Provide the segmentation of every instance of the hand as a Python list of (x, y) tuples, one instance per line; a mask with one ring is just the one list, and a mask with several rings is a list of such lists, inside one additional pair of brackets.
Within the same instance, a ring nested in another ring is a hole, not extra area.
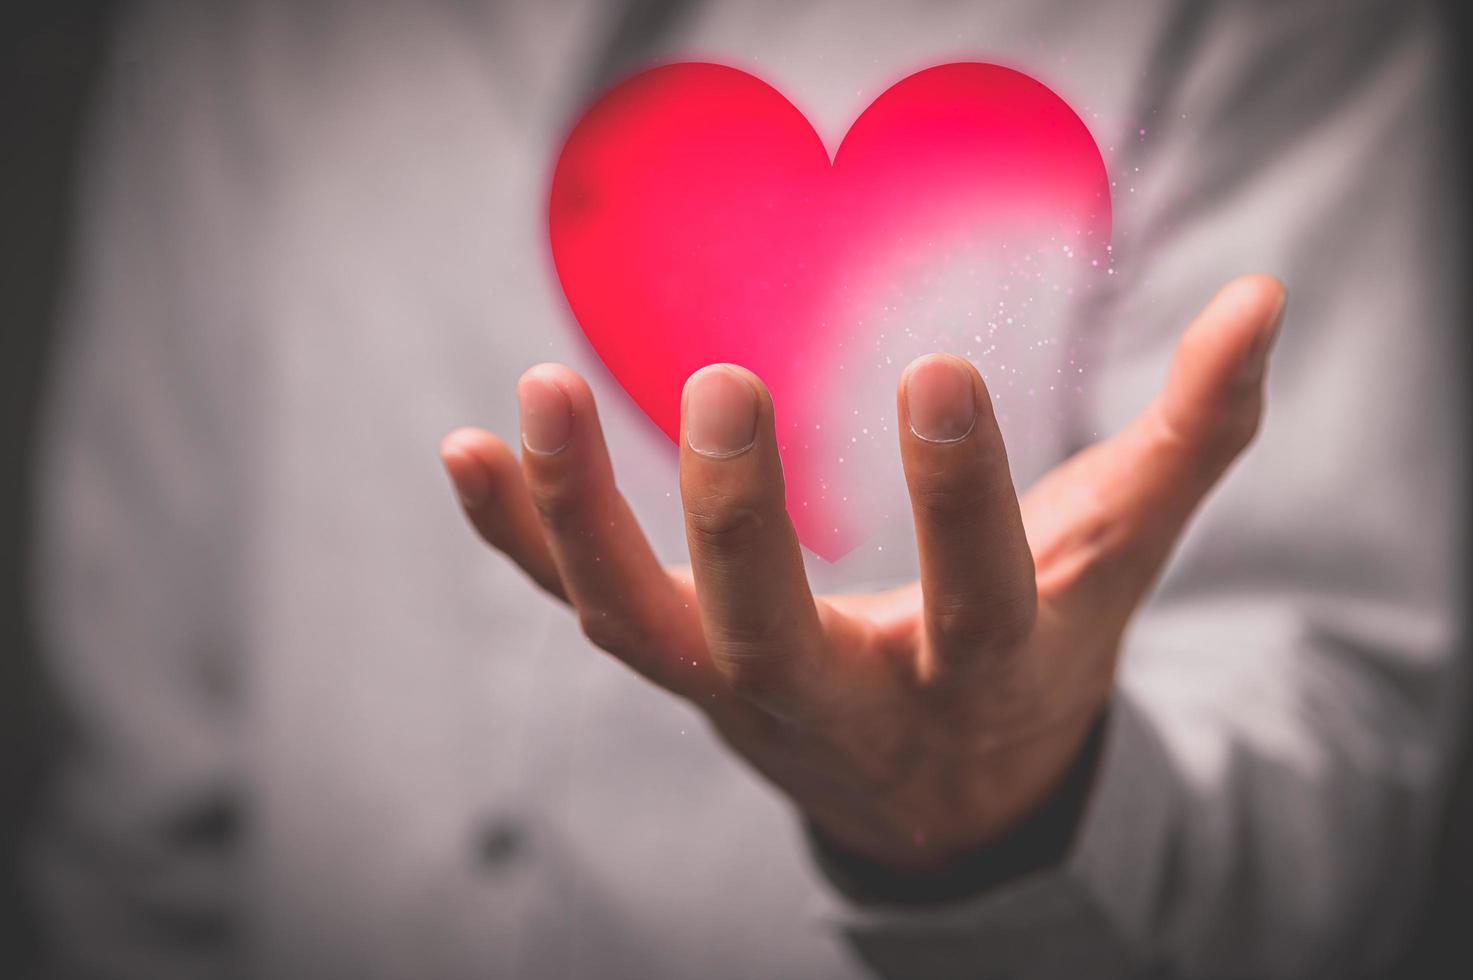
[(1162, 393), (1126, 430), (1062, 463), (1021, 499), (1016, 496), (987, 390), (975, 367), (948, 354), (922, 357), (907, 368), (898, 390), (901, 453), (912, 505), (921, 572), (918, 583), (883, 594), (813, 598), (787, 512), (769, 395), (758, 378), (737, 366), (713, 365), (692, 375), (683, 394), (680, 475), (691, 567), (666, 569), (659, 564), (614, 482), (591, 391), (577, 374), (556, 365), (535, 366), (520, 380), (523, 458), (490, 433), (458, 429), (440, 449), (473, 526), (543, 588), (573, 607), (589, 639), (653, 681), (698, 705), (729, 744), (777, 786), (831, 841), (889, 869), (926, 872), (994, 840), (1027, 818), (1059, 785), (1111, 694), (1120, 636), (1199, 502), (1251, 440), (1261, 419), (1263, 370), (1285, 305), (1283, 287), (1268, 277), (1248, 277), (1229, 284), (1184, 333)]

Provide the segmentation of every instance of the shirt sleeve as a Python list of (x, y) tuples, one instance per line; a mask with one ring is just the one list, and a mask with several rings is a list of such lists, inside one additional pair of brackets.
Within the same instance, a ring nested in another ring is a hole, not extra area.
[(1203, 508), (1154, 596), (1129, 632), (1097, 767), (1068, 855), (1050, 868), (1016, 877), (971, 898), (915, 908), (856, 901), (835, 887), (823, 897), (824, 917), (882, 977), (1358, 976), (1392, 962), (1416, 912), (1462, 708), (1459, 596), (1465, 415), (1454, 374), (1461, 361), (1458, 204), (1453, 200), (1438, 25), (1432, 4), (1222, 5), (1172, 42), (1188, 52), (1141, 100), (1146, 142), (1116, 166), (1118, 293), (1094, 314), (1109, 321), (1087, 441), (1117, 431), (1158, 388), (1179, 331), (1222, 281), (1250, 270), (1277, 273), (1290, 287), (1290, 313), (1269, 372), (1268, 413), (1260, 439)]

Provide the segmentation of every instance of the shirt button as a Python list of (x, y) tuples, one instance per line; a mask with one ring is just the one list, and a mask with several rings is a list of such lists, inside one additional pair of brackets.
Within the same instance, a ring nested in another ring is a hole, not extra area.
[(489, 821), (480, 828), (476, 836), (475, 851), (480, 864), (490, 870), (500, 870), (516, 862), (526, 850), (528, 843), (527, 830), (515, 820), (508, 817), (499, 817)]

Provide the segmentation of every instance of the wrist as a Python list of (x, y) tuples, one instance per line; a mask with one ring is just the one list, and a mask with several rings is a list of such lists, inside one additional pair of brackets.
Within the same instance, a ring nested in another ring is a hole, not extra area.
[[(835, 838), (812, 820), (805, 820), (805, 828), (816, 863), (837, 889), (860, 904), (921, 905), (952, 902), (980, 894), (1006, 882), (1059, 865), (1066, 858), (1090, 794), (1103, 740), (1105, 712), (1101, 712), (1089, 725), (1075, 755), (1053, 790), (1021, 819), (977, 846), (939, 853), (920, 842), (899, 862), (886, 851), (882, 857), (869, 847), (858, 848)], [(929, 850), (929, 860), (915, 859)]]

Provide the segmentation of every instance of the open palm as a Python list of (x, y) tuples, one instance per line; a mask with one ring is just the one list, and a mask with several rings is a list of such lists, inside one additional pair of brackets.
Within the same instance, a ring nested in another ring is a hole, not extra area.
[(1247, 277), (1227, 285), (1185, 332), (1162, 393), (1126, 430), (1064, 462), (1019, 500), (984, 383), (972, 364), (948, 355), (925, 356), (906, 369), (899, 387), (900, 448), (913, 509), (921, 576), (911, 587), (872, 595), (811, 596), (785, 500), (770, 397), (759, 379), (735, 365), (714, 365), (692, 375), (683, 394), (680, 478), (691, 565), (662, 568), (616, 486), (591, 391), (573, 371), (552, 364), (532, 368), (518, 384), (523, 420), (521, 460), (494, 434), (464, 428), (445, 437), (441, 453), (475, 529), (547, 591), (573, 606), (589, 639), (659, 685), (697, 704), (731, 746), (783, 791), (834, 842), (886, 867), (924, 872), (995, 839), (1031, 815), (1061, 782), (1110, 696), (1120, 635), (1165, 562), (1194, 509), (1251, 439), (1261, 418), (1263, 369), (1285, 305), (1282, 286), (1268, 277)]

